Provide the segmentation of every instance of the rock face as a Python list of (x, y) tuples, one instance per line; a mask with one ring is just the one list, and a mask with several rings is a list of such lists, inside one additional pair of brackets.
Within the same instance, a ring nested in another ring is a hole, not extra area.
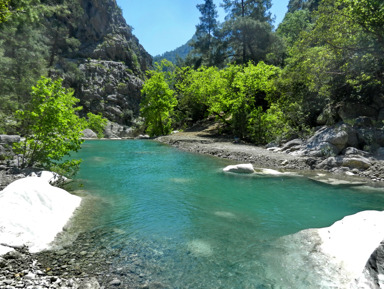
[(95, 132), (90, 129), (85, 129), (83, 132), (83, 138), (88, 139), (97, 139), (97, 134)]
[(109, 120), (120, 124), (131, 125), (132, 120), (139, 115), (139, 107), (141, 100), (141, 91), (143, 81), (130, 73), (129, 67), (125, 64), (120, 62), (93, 60), (87, 60), (86, 62), (79, 65), (79, 69), (84, 76), (84, 81), (77, 92), (80, 99), (80, 104), (83, 106), (84, 112), (91, 112), (95, 114), (101, 113)]
[(78, 22), (77, 27), (72, 29), (72, 36), (81, 41), (80, 49), (76, 53), (77, 57), (84, 58), (90, 58), (111, 61), (121, 61), (132, 70), (132, 74), (142, 76), (145, 71), (151, 67), (152, 58), (140, 44), (138, 40), (132, 33), (132, 28), (126, 22), (122, 15), (122, 12), (117, 5), (115, 0), (80, 0), (81, 6), (84, 12)]
[(101, 113), (111, 121), (124, 125), (130, 125), (132, 118), (138, 117), (141, 98), (141, 90), (146, 71), (152, 67), (152, 58), (145, 50), (133, 34), (132, 29), (123, 18), (121, 9), (116, 5), (116, 0), (78, 0), (69, 5), (74, 14), (71, 19), (53, 18), (52, 21), (59, 21), (66, 26), (69, 32), (69, 38), (73, 42), (78, 43), (78, 49), (63, 49), (62, 55), (57, 55), (61, 60), (56, 68), (64, 79), (64, 84), (75, 89), (75, 96), (80, 99), (80, 103), (83, 107), (82, 113)]

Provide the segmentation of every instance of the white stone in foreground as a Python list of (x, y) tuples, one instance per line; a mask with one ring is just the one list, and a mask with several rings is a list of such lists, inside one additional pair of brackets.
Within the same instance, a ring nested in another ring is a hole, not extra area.
[[(282, 272), (277, 276), (269, 276), (278, 284), (277, 288), (285, 288), (306, 289), (311, 288), (328, 289), (332, 288), (343, 289), (370, 289), (377, 288), (364, 273), (366, 264), (372, 254), (384, 238), (384, 212), (376, 211), (365, 211), (346, 217), (329, 227), (317, 229), (309, 229), (278, 239), (270, 252), (266, 251), (266, 256), (270, 259), (268, 264), (271, 268), (266, 269), (266, 272)], [(276, 255), (276, 247), (281, 251)]]
[(247, 173), (249, 174), (254, 173), (254, 169), (252, 164), (239, 164), (237, 165), (230, 165), (224, 168), (223, 171), (226, 172), (243, 173)]
[[(6, 187), (0, 194), (0, 244), (5, 244), (15, 246), (25, 245), (29, 246), (31, 252), (36, 252), (45, 249), (54, 239), (57, 234), (61, 231), (72, 215), (74, 211), (80, 204), (82, 198), (70, 194), (64, 190), (50, 185), (46, 178), (30, 177), (17, 180)], [(5, 254), (11, 248), (0, 245), (0, 255)]]
[(318, 233), (322, 241), (321, 248), (322, 252), (331, 257), (331, 261), (336, 263), (343, 267), (350, 277), (351, 282), (361, 275), (370, 256), (380, 244), (384, 237), (384, 212), (380, 211), (364, 211), (354, 215), (348, 216), (326, 228), (319, 229)]

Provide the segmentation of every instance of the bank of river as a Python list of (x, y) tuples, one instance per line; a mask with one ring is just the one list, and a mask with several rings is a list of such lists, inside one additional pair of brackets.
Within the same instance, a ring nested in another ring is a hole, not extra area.
[(231, 160), (242, 163), (252, 163), (257, 168), (268, 168), (277, 169), (283, 171), (299, 172), (301, 174), (311, 176), (327, 173), (334, 180), (340, 180), (344, 182), (358, 182), (365, 183), (370, 186), (384, 186), (384, 161), (371, 156), (372, 166), (367, 170), (348, 170), (345, 168), (334, 168), (328, 171), (315, 169), (316, 164), (320, 163), (325, 158), (313, 157), (300, 157), (290, 154), (282, 152), (274, 152), (263, 147), (244, 143), (235, 143), (233, 138), (228, 137), (218, 136), (210, 129), (202, 129), (195, 131), (179, 132), (174, 134), (156, 138), (157, 141), (171, 145), (185, 151), (208, 155)]
[[(303, 178), (279, 175), (264, 176), (257, 174), (250, 176), (239, 176), (223, 173), (222, 168), (235, 161), (196, 155), (173, 149), (153, 141), (91, 141), (84, 144), (84, 149), (77, 155), (85, 160), (74, 187), (75, 193), (83, 197), (83, 205), (71, 223), (55, 242), (55, 251), (45, 251), (34, 256), (45, 273), (64, 280), (95, 277), (101, 286), (123, 288), (332, 288), (317, 286), (322, 283), (314, 268), (294, 245), (298, 240), (291, 241), (285, 238), (304, 229), (326, 227), (348, 215), (364, 210), (383, 210), (382, 191), (357, 190), (349, 185), (331, 186)], [(278, 164), (289, 162), (294, 163), (296, 158), (259, 149), (253, 162), (260, 167), (279, 168)], [(237, 155), (236, 150), (228, 151), (231, 142), (210, 142), (209, 138), (189, 141), (193, 144), (207, 143), (224, 156)], [(292, 260), (299, 257), (305, 269), (285, 274), (289, 268), (282, 268), (279, 264), (292, 265), (286, 257)], [(254, 151), (254, 147), (239, 144), (243, 151)], [(306, 162), (302, 164), (304, 172)]]

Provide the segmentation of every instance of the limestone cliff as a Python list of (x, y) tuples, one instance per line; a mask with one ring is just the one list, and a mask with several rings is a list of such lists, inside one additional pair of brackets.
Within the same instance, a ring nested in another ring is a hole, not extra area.
[(138, 116), (141, 97), (141, 90), (146, 70), (150, 69), (152, 64), (152, 58), (145, 50), (133, 34), (132, 29), (123, 18), (121, 9), (116, 5), (116, 0), (77, 0), (76, 7), (81, 11), (71, 18), (61, 19), (68, 29), (70, 38), (75, 40), (79, 43), (77, 49), (63, 55), (65, 59), (61, 65), (66, 85), (73, 87), (83, 109), (84, 114), (88, 112), (101, 113), (110, 120), (125, 125), (130, 125), (132, 119)]
[(128, 25), (123, 17), (120, 9), (117, 5), (115, 0), (79, 0), (83, 9), (83, 13), (81, 17), (72, 33), (81, 43), (80, 49), (77, 52), (78, 56), (85, 58), (89, 58), (112, 61), (120, 61), (126, 64), (136, 76), (143, 76), (143, 73), (151, 66), (152, 58), (140, 44), (138, 39), (132, 33), (132, 28)]

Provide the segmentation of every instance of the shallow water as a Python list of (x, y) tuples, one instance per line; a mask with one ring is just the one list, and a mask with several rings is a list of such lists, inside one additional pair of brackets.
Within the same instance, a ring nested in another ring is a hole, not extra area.
[[(82, 190), (91, 196), (83, 209), (78, 212), (73, 225), (78, 230), (92, 234), (92, 243), (101, 245), (97, 254), (105, 248), (113, 257), (108, 270), (123, 272), (120, 276), (131, 276), (129, 272), (139, 276), (132, 284), (145, 284), (151, 282), (160, 288), (311, 288), (313, 282), (294, 278), (296, 285), (285, 286), (279, 283), (281, 272), (273, 272), (278, 266), (267, 262), (277, 262), (285, 248), (279, 248), (278, 238), (309, 228), (326, 227), (345, 216), (364, 210), (382, 210), (384, 206), (384, 194), (380, 191), (356, 190), (348, 186), (332, 186), (300, 177), (225, 174), (221, 171), (230, 161), (185, 152), (151, 141), (86, 141), (78, 155), (84, 160), (76, 182), (82, 185)], [(81, 238), (75, 243), (80, 247), (90, 239)], [(140, 264), (133, 269), (133, 259), (140, 259)]]

